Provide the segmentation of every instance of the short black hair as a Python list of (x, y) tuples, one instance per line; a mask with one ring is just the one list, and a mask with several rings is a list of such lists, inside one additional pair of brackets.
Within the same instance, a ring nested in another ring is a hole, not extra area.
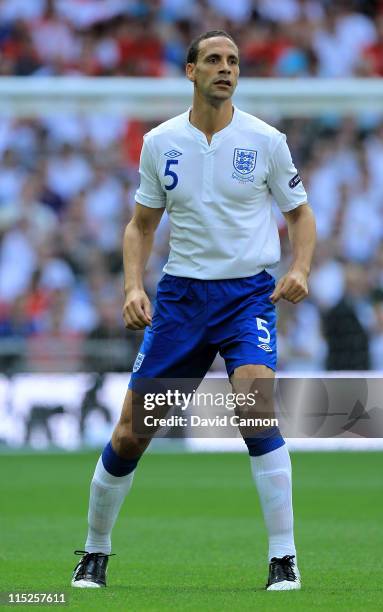
[(207, 39), (215, 37), (225, 37), (232, 41), (235, 45), (236, 44), (232, 36), (223, 30), (210, 30), (200, 35), (193, 40), (190, 45), (187, 52), (186, 63), (195, 63), (198, 57), (199, 47), (200, 42)]

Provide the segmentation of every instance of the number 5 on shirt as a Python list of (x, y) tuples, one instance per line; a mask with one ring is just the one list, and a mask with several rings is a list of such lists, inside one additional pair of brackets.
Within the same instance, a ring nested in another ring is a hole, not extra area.
[(178, 177), (176, 173), (170, 169), (172, 165), (178, 165), (178, 160), (170, 160), (170, 159), (166, 161), (166, 165), (165, 169), (164, 176), (170, 176), (172, 179), (172, 183), (168, 185), (164, 185), (166, 190), (171, 190), (175, 188), (177, 186), (178, 182)]

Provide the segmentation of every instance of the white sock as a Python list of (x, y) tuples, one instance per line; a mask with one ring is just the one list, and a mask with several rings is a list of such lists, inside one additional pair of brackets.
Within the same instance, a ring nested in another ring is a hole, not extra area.
[(291, 463), (286, 444), (277, 449), (260, 456), (250, 457), (252, 473), (259, 495), (269, 539), (269, 561), (274, 557), (281, 558), (286, 555), (297, 555), (294, 542), (293, 527), (292, 489), (291, 478)]
[(125, 498), (130, 489), (132, 483), (134, 472), (122, 477), (116, 477), (107, 472), (104, 467), (100, 456), (96, 467), (90, 487), (90, 496), (88, 518), (88, 534), (85, 546), (86, 552), (102, 552), (109, 555), (111, 551), (111, 533), (120, 509)]

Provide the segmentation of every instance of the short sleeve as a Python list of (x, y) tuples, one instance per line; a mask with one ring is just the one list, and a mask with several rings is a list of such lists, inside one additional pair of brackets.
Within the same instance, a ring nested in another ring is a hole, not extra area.
[(299, 206), (307, 201), (307, 195), (302, 183), (302, 181), (292, 160), (291, 154), (286, 141), (286, 136), (280, 133), (279, 139), (272, 153), (271, 154), (267, 182), (273, 196), (278, 206), (282, 212), (288, 212)]
[(149, 140), (145, 136), (141, 153), (139, 170), (140, 176), (140, 185), (135, 194), (135, 199), (138, 203), (151, 208), (163, 208), (166, 204), (166, 198), (156, 172), (154, 160)]

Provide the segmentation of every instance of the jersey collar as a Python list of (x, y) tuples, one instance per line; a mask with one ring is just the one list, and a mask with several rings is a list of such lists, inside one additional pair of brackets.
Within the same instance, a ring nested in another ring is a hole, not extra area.
[(238, 117), (238, 113), (237, 109), (233, 104), (233, 114), (231, 122), (221, 130), (213, 134), (212, 139), (210, 145), (208, 144), (207, 139), (205, 134), (191, 123), (189, 118), (192, 106), (189, 108), (186, 114), (186, 118), (187, 126), (197, 140), (201, 142), (205, 148), (210, 150), (216, 146), (220, 142), (225, 138), (227, 134), (231, 132), (237, 121)]

